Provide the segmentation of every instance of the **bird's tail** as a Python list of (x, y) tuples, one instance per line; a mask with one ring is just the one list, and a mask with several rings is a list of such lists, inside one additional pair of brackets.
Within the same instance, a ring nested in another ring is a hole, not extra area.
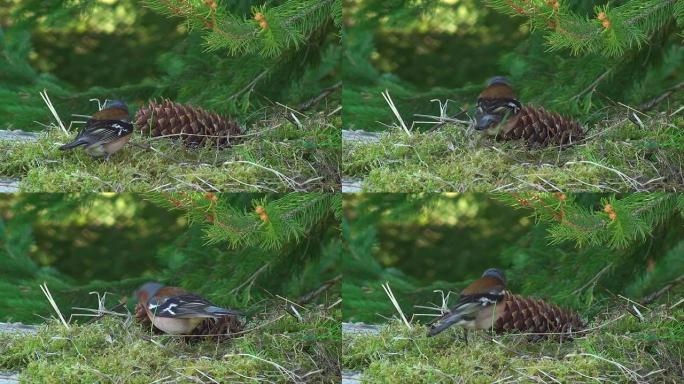
[(244, 313), (240, 311), (223, 308), (214, 306), (206, 307), (206, 311), (218, 316), (237, 316), (244, 317), (245, 315)]
[(80, 139), (78, 139), (70, 143), (65, 144), (59, 147), (60, 150), (68, 150), (74, 148), (78, 146), (87, 144), (87, 141)]
[(439, 319), (436, 322), (428, 331), (428, 336), (434, 336), (440, 333), (452, 325), (458, 322), (463, 319), (463, 313), (460, 311), (454, 311), (448, 313), (444, 315)]

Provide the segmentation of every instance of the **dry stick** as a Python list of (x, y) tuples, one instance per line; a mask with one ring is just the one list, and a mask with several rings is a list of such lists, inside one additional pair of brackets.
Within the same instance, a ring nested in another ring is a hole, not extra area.
[(412, 136), (410, 131), (407, 127), (402, 118), (394, 103), (389, 94), (388, 90), (386, 90), (380, 94), (384, 97), (384, 99), (388, 104), (390, 108), (394, 114), (397, 118), (401, 126), (405, 132), (409, 137)]
[(664, 100), (666, 99), (674, 93), (679, 90), (684, 89), (684, 82), (681, 82), (668, 89), (662, 94), (655, 98), (647, 102), (640, 105), (640, 109), (648, 111)]
[(390, 287), (388, 282), (384, 283), (386, 284), (382, 284), (383, 289), (390, 299), (390, 300), (400, 315), (403, 321), (407, 327), (409, 329), (413, 329), (411, 325), (407, 320), (399, 304)]
[(607, 70), (602, 74), (593, 82), (586, 88), (582, 91), (576, 95), (571, 98), (573, 99), (578, 99), (584, 95), (584, 94), (596, 89), (596, 88), (601, 81), (612, 71), (612, 68), (610, 68)]
[(641, 300), (641, 304), (646, 305), (650, 304), (656, 300), (672, 288), (678, 284), (684, 282), (684, 275), (681, 275), (670, 282), (658, 291), (647, 296)]
[(321, 286), (314, 290), (298, 298), (297, 303), (300, 305), (304, 305), (314, 300), (324, 292), (342, 280), (342, 276), (341, 274), (331, 279), (324, 282)]
[(70, 328), (68, 324), (65, 320), (62, 314), (52, 296), (47, 286), (47, 282), (44, 282), (43, 285), (40, 285), (41, 290), (47, 298), (49, 302), (55, 311), (58, 315), (63, 325), (68, 329)]
[(302, 112), (307, 110), (318, 104), (322, 100), (326, 98), (333, 93), (343, 85), (341, 81), (328, 88), (323, 89), (320, 94), (315, 97), (300, 104), (297, 108), (298, 111)]
[(60, 118), (50, 100), (47, 94), (47, 90), (45, 88), (44, 91), (39, 93), (41, 97), (46, 104), (48, 108), (53, 115), (54, 116), (63, 132), (68, 135), (68, 132), (64, 126)]

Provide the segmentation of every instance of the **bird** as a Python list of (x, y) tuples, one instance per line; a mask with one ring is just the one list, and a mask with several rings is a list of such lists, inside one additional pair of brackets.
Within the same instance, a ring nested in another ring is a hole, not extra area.
[(102, 109), (92, 115), (87, 121), (85, 127), (81, 130), (73, 141), (58, 148), (61, 150), (68, 150), (83, 145), (85, 148), (86, 153), (94, 157), (104, 157), (107, 161), (111, 155), (121, 149), (130, 139), (133, 132), (133, 125), (131, 121), (127, 105), (122, 100), (107, 100)]
[(497, 308), (496, 304), (501, 302), (504, 298), (506, 287), (506, 279), (503, 271), (496, 268), (491, 268), (484, 271), (481, 277), (462, 290), (457, 303), (446, 313), (436, 320), (435, 324), (429, 330), (429, 336), (435, 336), (454, 324), (459, 325), (467, 329), (488, 329), (500, 314), (501, 306)]
[(243, 317), (244, 313), (240, 311), (219, 307), (198, 295), (179, 287), (165, 286), (157, 282), (147, 282), (135, 292), (138, 299), (138, 306), (143, 306), (147, 317), (156, 328), (168, 334), (177, 335), (188, 335), (203, 322), (208, 319), (219, 319), (227, 317)]
[(582, 332), (585, 326), (584, 322), (577, 313), (537, 299), (525, 297), (511, 293), (507, 289), (507, 281), (503, 271), (496, 268), (489, 268), (480, 277), (462, 291), (457, 303), (448, 311), (435, 320), (428, 331), (428, 336), (435, 336), (454, 324), (461, 326), (467, 330), (492, 330), (498, 333), (505, 332), (517, 332), (526, 333), (534, 340), (542, 339), (548, 336), (557, 335), (559, 339), (568, 338)]
[(584, 131), (580, 123), (574, 120), (566, 118), (556, 113), (547, 111), (543, 108), (527, 105), (523, 106), (519, 100), (508, 79), (503, 76), (495, 76), (488, 81), (487, 86), (479, 95), (477, 99), (474, 128), (500, 140), (509, 140), (524, 139), (529, 146), (536, 145), (542, 147), (552, 144), (560, 146), (569, 145), (577, 142), (584, 137)]

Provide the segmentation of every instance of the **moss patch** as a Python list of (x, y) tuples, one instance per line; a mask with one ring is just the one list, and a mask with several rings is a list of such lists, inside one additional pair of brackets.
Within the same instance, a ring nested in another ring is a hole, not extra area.
[(448, 125), (434, 132), (414, 133), (410, 138), (400, 128), (385, 132), (379, 142), (370, 143), (344, 142), (343, 176), (352, 179), (363, 179), (363, 190), (368, 191), (406, 192), (429, 191), (480, 191), (555, 190), (590, 191), (681, 190), (684, 180), (684, 173), (681, 166), (684, 162), (684, 118), (669, 119), (660, 115), (652, 118), (640, 117), (646, 127), (641, 128), (626, 118), (604, 122), (593, 127), (586, 142), (561, 150), (557, 148), (533, 149), (520, 142), (497, 142), (463, 126)]
[(681, 382), (684, 377), (680, 360), (684, 353), (684, 309), (671, 311), (660, 308), (643, 314), (647, 319), (643, 323), (628, 313), (608, 316), (589, 327), (600, 327), (583, 337), (561, 343), (552, 341), (530, 342), (522, 335), (498, 335), (491, 337), (485, 332), (470, 332), (467, 345), (464, 341), (462, 329), (451, 329), (433, 338), (426, 337), (426, 328), (419, 326), (410, 331), (399, 321), (390, 322), (378, 335), (343, 335), (343, 369), (362, 372), (364, 381), (376, 383), (448, 383), (457, 382), (478, 383), (531, 381), (540, 382), (589, 382), (593, 381), (632, 382)]
[(244, 142), (227, 149), (207, 148), (188, 149), (172, 139), (154, 139), (135, 136), (132, 141), (145, 146), (150, 143), (156, 151), (129, 145), (106, 161), (93, 159), (80, 149), (66, 152), (60, 151), (58, 147), (73, 138), (56, 129), (43, 133), (36, 142), (16, 142), (0, 141), (3, 160), (0, 164), (0, 178), (20, 178), (20, 190), (48, 192), (85, 191), (123, 191), (138, 192), (154, 190), (255, 191), (334, 191), (339, 189), (339, 166), (341, 142), (339, 131), (340, 121), (338, 117), (331, 119), (320, 115), (300, 120), (303, 126), (299, 127), (284, 119), (253, 128)]
[(243, 382), (258, 381), (281, 382), (310, 382), (333, 383), (339, 382), (340, 329), (339, 325), (340, 309), (328, 311), (312, 307), (310, 311), (301, 309), (302, 322), (289, 314), (271, 315), (249, 323), (248, 328), (256, 329), (232, 340), (219, 343), (209, 340), (187, 343), (176, 337), (165, 335), (152, 335), (149, 330), (132, 321), (109, 317), (88, 325), (75, 326), (67, 330), (59, 322), (53, 321), (43, 326), (36, 335), (13, 335), (0, 337), (0, 370), (20, 371), (20, 379), (24, 382), (57, 383), (85, 383), (104, 382), (127, 383), (174, 382)]

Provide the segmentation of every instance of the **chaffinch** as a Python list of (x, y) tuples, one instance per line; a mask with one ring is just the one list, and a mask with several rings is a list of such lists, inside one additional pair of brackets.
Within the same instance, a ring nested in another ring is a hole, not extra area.
[(557, 145), (561, 147), (576, 143), (584, 137), (584, 130), (579, 122), (571, 118), (564, 117), (555, 112), (547, 111), (543, 108), (529, 105), (523, 106), (518, 100), (509, 82), (505, 77), (498, 76), (489, 80), (488, 85), (478, 97), (476, 114), (475, 129), (494, 137), (498, 140), (513, 140), (524, 139), (530, 147), (536, 146), (543, 147), (550, 145)]
[(465, 328), (467, 342), (467, 330), (481, 330), (486, 329), (498, 332), (520, 332), (527, 333), (533, 339), (541, 339), (551, 335), (557, 336), (561, 339), (570, 338), (574, 335), (581, 333), (585, 326), (584, 322), (576, 312), (563, 309), (553, 304), (544, 301), (512, 294), (506, 290), (506, 278), (501, 270), (493, 268), (485, 271), (482, 277), (472, 283), (462, 291), (458, 301), (449, 311), (436, 320), (436, 324), (429, 329), (428, 336), (434, 336), (454, 324), (459, 325)]
[(218, 319), (226, 317), (241, 317), (245, 315), (241, 312), (216, 306), (204, 298), (178, 287), (165, 286), (156, 282), (150, 282), (143, 285), (136, 293), (139, 304), (143, 304), (148, 317), (154, 326), (165, 333), (177, 335), (189, 335), (201, 323), (208, 319)]
[(60, 147), (59, 150), (67, 150), (84, 144), (86, 153), (94, 157), (104, 157), (107, 161), (109, 156), (122, 148), (130, 139), (133, 129), (133, 125), (131, 122), (128, 108), (124, 102), (119, 100), (107, 100), (101, 110), (93, 114), (86, 124), (84, 128), (80, 131), (75, 140)]
[(508, 118), (515, 115), (521, 110), (522, 106), (518, 100), (507, 78), (502, 76), (496, 76), (488, 81), (488, 85), (479, 95), (477, 101), (476, 120), (475, 129), (480, 130), (486, 130), (491, 127), (495, 127)]
[(495, 268), (485, 270), (481, 277), (462, 290), (458, 301), (455, 306), (442, 316), (436, 320), (435, 324), (429, 330), (429, 336), (435, 336), (455, 323), (467, 329), (489, 329), (496, 320), (501, 314), (503, 306), (496, 304), (502, 301), (506, 292), (506, 280), (503, 271)]

